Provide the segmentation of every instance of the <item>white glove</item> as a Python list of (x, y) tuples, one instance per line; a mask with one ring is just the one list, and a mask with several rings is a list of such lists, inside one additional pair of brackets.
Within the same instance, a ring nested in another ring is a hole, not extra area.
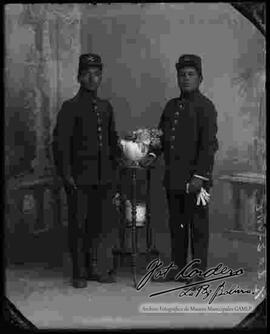
[[(206, 206), (210, 199), (210, 194), (202, 187), (199, 194), (197, 196), (197, 200), (196, 205), (199, 206), (201, 201), (203, 206)], [(189, 193), (189, 183), (187, 183), (186, 188), (186, 193)]]
[(210, 194), (203, 188), (202, 187), (200, 192), (197, 196), (197, 203), (196, 203), (198, 207), (200, 205), (200, 201), (204, 207), (205, 206), (206, 206), (210, 199)]

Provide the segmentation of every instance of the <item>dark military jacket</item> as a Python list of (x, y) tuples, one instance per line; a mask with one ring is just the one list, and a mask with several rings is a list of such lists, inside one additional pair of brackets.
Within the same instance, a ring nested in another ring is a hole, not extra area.
[(116, 171), (116, 160), (120, 153), (117, 133), (115, 129), (115, 125), (113, 109), (109, 102), (94, 96), (81, 87), (78, 94), (73, 98), (64, 102), (58, 115), (57, 122), (53, 135), (53, 152), (58, 174), (61, 176), (73, 176), (77, 185), (91, 185), (106, 184), (115, 181)]
[(186, 190), (186, 184), (193, 175), (198, 175), (209, 179), (211, 184), (211, 179), (215, 153), (218, 148), (218, 142), (216, 137), (217, 129), (217, 113), (213, 104), (210, 100), (198, 91), (196, 91), (184, 97), (182, 94), (179, 98), (172, 98), (166, 105), (160, 120), (159, 127), (163, 132), (162, 141), (162, 149), (154, 152), (158, 154), (163, 152), (165, 163), (165, 173), (163, 183), (166, 188), (182, 190)]

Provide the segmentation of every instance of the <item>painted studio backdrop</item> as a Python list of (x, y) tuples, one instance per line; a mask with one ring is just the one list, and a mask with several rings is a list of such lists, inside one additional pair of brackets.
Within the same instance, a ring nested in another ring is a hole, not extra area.
[[(211, 193), (210, 216), (210, 255), (219, 261), (226, 259), (226, 265), (238, 266), (243, 265), (246, 270), (256, 271), (258, 259), (257, 245), (258, 241), (254, 207), (259, 199), (257, 191), (265, 181), (265, 37), (250, 21), (228, 3), (206, 4), (105, 4), (99, 5), (79, 4), (10, 4), (5, 6), (5, 121), (6, 229), (5, 246), (7, 264), (32, 262), (45, 263), (65, 268), (67, 264), (67, 212), (65, 195), (63, 189), (59, 189), (56, 181), (50, 146), (57, 115), (63, 101), (74, 96), (79, 88), (77, 78), (79, 54), (91, 52), (100, 54), (104, 64), (103, 79), (99, 92), (100, 96), (110, 100), (115, 112), (116, 126), (120, 136), (139, 127), (155, 127), (167, 100), (179, 95), (176, 78), (175, 64), (180, 54), (191, 53), (201, 55), (204, 79), (200, 90), (215, 103), (218, 114), (218, 130), (219, 150), (216, 156), (214, 171), (214, 185)], [(154, 171), (151, 188), (152, 224), (156, 246), (165, 257), (169, 257), (169, 234), (165, 193), (162, 187), (163, 159), (160, 159)], [(117, 237), (117, 214), (108, 199), (105, 221), (107, 232), (102, 249), (106, 253), (104, 267), (111, 261), (111, 248)]]

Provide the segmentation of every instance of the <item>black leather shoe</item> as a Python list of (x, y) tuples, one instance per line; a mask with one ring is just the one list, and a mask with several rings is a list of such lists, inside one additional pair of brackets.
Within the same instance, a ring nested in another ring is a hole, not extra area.
[(88, 265), (87, 268), (87, 280), (90, 281), (98, 281), (100, 278), (100, 274), (98, 270), (97, 269), (96, 264), (95, 266), (91, 265)]
[(191, 281), (185, 278), (180, 277), (176, 280), (175, 281), (179, 283), (186, 284), (190, 283)]
[(91, 272), (93, 273), (89, 273), (87, 277), (87, 280), (90, 281), (99, 281), (100, 277), (100, 274), (96, 272)]
[(87, 280), (83, 278), (76, 278), (75, 280), (74, 278), (72, 284), (74, 288), (83, 288), (87, 287)]
[(100, 275), (98, 282), (103, 283), (115, 283), (116, 281), (116, 279), (114, 275), (113, 274), (109, 274), (109, 273), (105, 275)]
[(151, 282), (162, 283), (170, 281), (173, 281), (171, 279), (167, 278), (160, 277), (156, 278), (153, 278), (152, 276), (151, 281)]
[(170, 272), (168, 273), (167, 273), (166, 277), (161, 276), (157, 278), (152, 277), (151, 281), (159, 283), (164, 282), (168, 282), (175, 281), (174, 276), (175, 278), (176, 272)]
[(101, 274), (97, 271), (89, 271), (87, 278), (88, 281), (97, 281), (101, 283), (112, 283), (116, 282), (116, 279), (114, 274), (110, 272), (106, 274)]
[(196, 276), (191, 279), (189, 281), (190, 284), (195, 283), (200, 283), (200, 281), (203, 285), (204, 283), (205, 278)]

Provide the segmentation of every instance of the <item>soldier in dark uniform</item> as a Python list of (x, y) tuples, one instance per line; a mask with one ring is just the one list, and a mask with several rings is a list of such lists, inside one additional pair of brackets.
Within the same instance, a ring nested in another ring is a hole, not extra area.
[(57, 122), (54, 132), (53, 149), (55, 162), (58, 173), (62, 178), (67, 196), (68, 210), (68, 220), (69, 248), (72, 256), (73, 268), (73, 286), (79, 288), (87, 286), (87, 280), (96, 280), (102, 282), (113, 282), (115, 278), (109, 275), (100, 275), (97, 269), (97, 247), (102, 231), (102, 220), (103, 202), (110, 187), (112, 187), (116, 179), (117, 156), (121, 153), (118, 143), (118, 138), (115, 128), (113, 108), (108, 101), (98, 98), (97, 90), (101, 82), (103, 65), (100, 56), (95, 54), (82, 54), (79, 60), (78, 80), (80, 84), (80, 88), (76, 96), (64, 102), (57, 118)]
[[(154, 150), (142, 162), (143, 166), (151, 164), (157, 156), (163, 152), (165, 163), (165, 174), (163, 183), (166, 190), (169, 212), (169, 223), (171, 238), (171, 254), (172, 260), (180, 269), (187, 264), (189, 233), (190, 229), (192, 255), (194, 259), (200, 259), (201, 263), (195, 267), (206, 271), (209, 236), (209, 218), (208, 205), (197, 205), (197, 197), (203, 187), (207, 192), (212, 185), (212, 172), (214, 161), (214, 155), (218, 148), (218, 142), (216, 137), (217, 129), (217, 113), (212, 102), (198, 90), (203, 78), (200, 56), (192, 55), (182, 55), (176, 65), (178, 84), (181, 91), (180, 97), (173, 98), (167, 103), (160, 119), (159, 128), (163, 131), (162, 142), (162, 150)], [(169, 280), (174, 277), (175, 272), (171, 271), (173, 275), (168, 275)]]

